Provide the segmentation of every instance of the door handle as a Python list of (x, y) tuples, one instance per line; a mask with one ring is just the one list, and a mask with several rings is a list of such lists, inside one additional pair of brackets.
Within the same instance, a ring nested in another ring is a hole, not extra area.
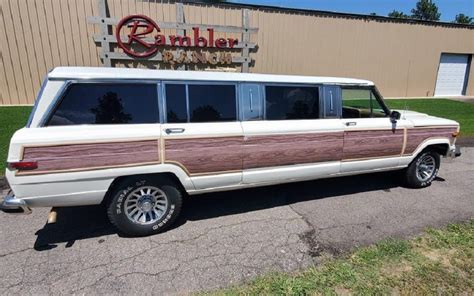
[(345, 125), (348, 126), (353, 126), (357, 125), (357, 122), (345, 122)]
[(167, 134), (174, 133), (182, 133), (186, 130), (183, 128), (166, 128), (165, 131)]

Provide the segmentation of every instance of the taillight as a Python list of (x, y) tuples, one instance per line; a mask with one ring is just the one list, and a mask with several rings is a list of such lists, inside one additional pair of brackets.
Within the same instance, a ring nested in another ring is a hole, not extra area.
[(38, 163), (35, 161), (20, 161), (18, 162), (8, 162), (8, 167), (9, 169), (18, 170), (33, 170), (38, 168)]

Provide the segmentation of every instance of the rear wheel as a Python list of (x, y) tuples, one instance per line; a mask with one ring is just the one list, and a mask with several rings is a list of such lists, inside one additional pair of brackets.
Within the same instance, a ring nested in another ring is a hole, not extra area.
[(140, 176), (138, 177), (131, 177), (124, 180), (116, 186), (107, 205), (107, 211), (109, 219), (118, 229), (122, 233), (133, 236), (144, 236), (154, 234), (162, 231), (169, 227), (177, 218), (181, 209), (182, 203), (182, 194), (175, 183), (167, 178), (161, 177)]
[(405, 172), (405, 178), (407, 185), (413, 188), (421, 188), (429, 186), (437, 175), (439, 170), (440, 164), (440, 158), (439, 154), (432, 150), (425, 150), (418, 155), (409, 165)]

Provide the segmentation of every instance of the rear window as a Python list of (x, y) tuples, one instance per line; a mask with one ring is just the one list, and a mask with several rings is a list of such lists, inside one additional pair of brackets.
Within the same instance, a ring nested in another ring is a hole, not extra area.
[(155, 123), (159, 122), (159, 117), (157, 91), (157, 84), (125, 83), (116, 84), (114, 83), (78, 83), (69, 86), (46, 126), (56, 126), (86, 124), (138, 124)]

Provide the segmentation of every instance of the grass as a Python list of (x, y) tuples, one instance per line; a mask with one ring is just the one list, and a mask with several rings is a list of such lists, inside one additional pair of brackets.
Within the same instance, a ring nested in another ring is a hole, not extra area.
[(470, 136), (474, 136), (474, 104), (444, 99), (396, 99), (394, 100), (384, 100), (391, 109), (405, 110), (406, 109), (426, 113), (430, 115), (451, 119), (460, 123), (461, 129), (460, 137)]
[(22, 106), (20, 107), (0, 107), (0, 175), (4, 174), (10, 139), (15, 131), (25, 126), (32, 108), (28, 106)]
[(441, 230), (428, 229), (424, 235), (410, 240), (388, 239), (369, 247), (358, 249), (353, 253), (340, 258), (333, 258), (327, 259), (319, 266), (310, 268), (295, 274), (273, 273), (258, 278), (247, 284), (216, 291), (204, 293), (206, 295), (340, 295), (356, 294), (361, 295), (392, 294), (399, 295), (427, 295), (450, 294), (472, 295), (474, 291), (474, 220), (464, 224), (452, 224)]

